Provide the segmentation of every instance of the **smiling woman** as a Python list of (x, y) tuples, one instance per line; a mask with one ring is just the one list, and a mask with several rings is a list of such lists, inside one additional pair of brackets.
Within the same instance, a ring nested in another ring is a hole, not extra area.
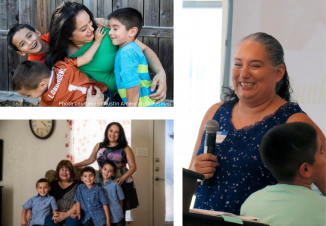
[[(123, 201), (123, 211), (124, 213), (128, 210), (136, 208), (138, 205), (138, 200), (136, 190), (134, 184), (132, 175), (136, 170), (136, 164), (134, 155), (132, 149), (129, 147), (124, 130), (120, 123), (116, 122), (111, 122), (113, 123), (108, 124), (105, 130), (103, 142), (97, 143), (94, 148), (88, 159), (74, 164), (74, 167), (79, 167), (89, 165), (96, 161), (97, 161), (100, 168), (100, 170), (106, 160), (110, 160), (115, 163), (116, 167), (115, 175), (112, 177), (116, 183), (122, 186), (121, 187), (126, 198)], [(98, 180), (102, 180), (102, 176), (100, 173)]]
[[(83, 55), (90, 49), (94, 42), (94, 32), (97, 28), (92, 12), (85, 6), (81, 3), (65, 1), (55, 9), (52, 16), (50, 26), (50, 40), (49, 44), (50, 48), (46, 62), (46, 64), (50, 67), (60, 60), (64, 60), (65, 57), (70, 58), (76, 58)], [(80, 70), (90, 79), (98, 82), (104, 83), (113, 96), (115, 102), (114, 106), (120, 106), (122, 101), (117, 91), (116, 80), (114, 72), (114, 62), (118, 47), (112, 44), (112, 42), (108, 35), (104, 35), (102, 42), (91, 61), (89, 63), (77, 68)], [(150, 66), (156, 74), (153, 79), (153, 83), (152, 87), (156, 87), (158, 84), (158, 89), (150, 98), (161, 101), (165, 99), (166, 87), (166, 77), (165, 72), (156, 54), (148, 47), (138, 40), (136, 42), (140, 47), (144, 54)], [(104, 28), (104, 32), (109, 33), (109, 29)]]
[[(284, 74), (285, 70), (285, 65), (281, 64), (274, 68), (267, 56), (265, 49), (261, 44), (246, 40), (241, 43), (238, 48), (236, 52), (234, 62), (234, 66), (232, 72), (232, 78), (236, 94), (237, 93), (238, 98), (240, 95), (242, 99), (246, 99), (246, 101), (253, 101), (253, 104), (260, 104), (271, 101), (267, 99), (272, 99), (276, 97), (275, 89), (276, 85), (282, 78)], [(274, 95), (270, 95), (271, 93), (275, 93)]]
[[(197, 189), (195, 208), (228, 212), (239, 214), (241, 205), (251, 193), (270, 185), (278, 182), (264, 166), (259, 153), (259, 146), (262, 138), (268, 130), (278, 125), (296, 121), (307, 122), (316, 128), (318, 136), (325, 146), (325, 136), (315, 123), (302, 111), (298, 104), (289, 102), (291, 89), (284, 59), (284, 53), (281, 44), (273, 37), (265, 33), (259, 32), (245, 37), (239, 45), (235, 55), (235, 61), (232, 72), (232, 77), (234, 89), (226, 88), (224, 94), (224, 102), (213, 105), (207, 112), (202, 122), (189, 169), (205, 175), (205, 178), (210, 178), (209, 186), (199, 185)], [(204, 153), (204, 125), (210, 118), (219, 122), (219, 131), (223, 131), (227, 134), (221, 142), (216, 144), (213, 155)], [(325, 179), (322, 175), (313, 181), (324, 195), (326, 194)]]

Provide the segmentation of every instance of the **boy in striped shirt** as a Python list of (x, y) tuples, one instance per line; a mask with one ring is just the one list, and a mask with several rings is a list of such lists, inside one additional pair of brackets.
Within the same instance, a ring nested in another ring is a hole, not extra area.
[(115, 11), (108, 16), (110, 30), (109, 35), (114, 45), (119, 46), (119, 50), (116, 56), (114, 69), (118, 91), (121, 98), (128, 107), (166, 107), (165, 103), (155, 104), (156, 101), (149, 98), (149, 95), (156, 91), (151, 92), (151, 86), (152, 82), (148, 72), (148, 64), (144, 55), (137, 43), (135, 43), (135, 40), (139, 34), (142, 27), (142, 16), (140, 12), (132, 8), (123, 8)]

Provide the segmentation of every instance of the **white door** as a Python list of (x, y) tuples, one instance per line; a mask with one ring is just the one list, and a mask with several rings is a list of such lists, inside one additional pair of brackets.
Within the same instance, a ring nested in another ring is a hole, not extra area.
[(173, 148), (174, 124), (173, 120), (154, 120), (154, 144), (153, 167), (153, 202), (154, 210), (153, 217), (153, 225), (158, 226), (169, 225), (173, 225), (173, 199), (174, 201), (173, 190), (174, 179), (173, 170)]

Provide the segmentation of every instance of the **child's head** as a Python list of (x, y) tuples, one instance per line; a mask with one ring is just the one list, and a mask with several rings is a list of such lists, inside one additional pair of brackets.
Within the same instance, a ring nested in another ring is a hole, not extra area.
[(23, 56), (27, 54), (37, 54), (41, 52), (43, 47), (42, 42), (40, 38), (41, 37), (41, 33), (29, 25), (27, 24), (19, 24), (14, 26), (10, 29), (10, 30), (7, 37), (7, 42), (9, 46), (15, 50), (19, 54)]
[(115, 173), (116, 169), (116, 166), (114, 162), (110, 160), (106, 160), (106, 162), (105, 160), (101, 167), (101, 172), (103, 180), (104, 179), (108, 179), (112, 177)]
[(323, 150), (315, 128), (309, 124), (301, 122), (294, 122), (292, 123), (288, 123), (281, 125), (275, 127), (266, 133), (262, 140), (260, 147), (260, 151), (262, 159), (266, 167), (280, 183), (292, 183), (300, 178), (310, 182), (319, 177), (325, 166), (324, 150)]
[(51, 75), (51, 71), (47, 68), (45, 64), (39, 61), (23, 61), (17, 68), (13, 76), (12, 82), (13, 88), (16, 92), (29, 98), (35, 98), (40, 97), (47, 91), (48, 87), (48, 81)]
[(140, 32), (142, 27), (143, 21), (141, 13), (137, 10), (132, 8), (123, 8), (117, 10), (113, 12), (108, 16), (109, 22), (110, 31), (109, 34), (113, 44), (121, 46), (136, 39)]
[(85, 166), (87, 167), (82, 168), (81, 173), (81, 179), (84, 183), (86, 185), (92, 185), (95, 181), (95, 177), (96, 173), (94, 168), (90, 166)]
[(50, 184), (48, 180), (44, 178), (42, 178), (38, 180), (36, 184), (36, 190), (40, 196), (46, 196), (50, 190)]

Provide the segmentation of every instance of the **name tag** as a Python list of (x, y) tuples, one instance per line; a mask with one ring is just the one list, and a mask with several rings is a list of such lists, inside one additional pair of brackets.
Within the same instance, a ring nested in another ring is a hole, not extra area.
[(217, 132), (216, 133), (216, 143), (222, 143), (226, 137), (228, 133), (227, 131), (219, 131)]

